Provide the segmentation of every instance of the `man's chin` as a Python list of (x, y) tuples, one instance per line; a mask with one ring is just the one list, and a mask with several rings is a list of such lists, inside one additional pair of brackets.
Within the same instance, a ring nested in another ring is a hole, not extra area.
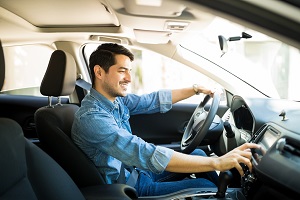
[(126, 92), (121, 92), (123, 93), (119, 93), (120, 98), (121, 97), (123, 97), (127, 96), (128, 93)]

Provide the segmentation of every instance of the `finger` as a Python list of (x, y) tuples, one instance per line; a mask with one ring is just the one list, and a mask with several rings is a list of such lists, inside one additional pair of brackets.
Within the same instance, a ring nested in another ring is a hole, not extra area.
[(234, 153), (232, 154), (238, 154), (239, 155), (247, 158), (250, 159), (252, 154), (250, 149), (241, 150), (239, 149), (235, 149), (231, 151), (230, 154)]
[(251, 149), (244, 149), (246, 150), (242, 150), (245, 152), (251, 152)]
[(261, 146), (257, 144), (253, 143), (244, 143), (244, 144), (238, 147), (237, 148), (237, 149), (242, 150), (244, 150), (252, 148), (261, 148)]
[(244, 172), (242, 167), (238, 162), (235, 167), (241, 176), (244, 176)]
[(251, 159), (252, 154), (250, 150), (246, 150), (238, 152), (239, 154), (240, 155), (246, 158)]
[(241, 159), (241, 163), (245, 164), (248, 168), (251, 173), (252, 171), (252, 164), (250, 160), (251, 159), (248, 159), (244, 157)]

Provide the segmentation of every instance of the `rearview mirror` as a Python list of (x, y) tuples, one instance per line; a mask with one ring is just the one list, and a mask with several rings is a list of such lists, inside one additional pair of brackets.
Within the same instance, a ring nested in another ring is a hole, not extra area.
[(252, 38), (252, 36), (244, 32), (242, 32), (242, 36), (239, 36), (229, 37), (227, 40), (224, 36), (220, 35), (218, 36), (220, 48), (222, 52), (221, 58), (228, 50), (228, 46), (227, 41), (237, 41), (244, 38), (245, 39)]
[(222, 52), (221, 58), (228, 50), (228, 47), (227, 40), (224, 36), (220, 35), (218, 36), (220, 48)]

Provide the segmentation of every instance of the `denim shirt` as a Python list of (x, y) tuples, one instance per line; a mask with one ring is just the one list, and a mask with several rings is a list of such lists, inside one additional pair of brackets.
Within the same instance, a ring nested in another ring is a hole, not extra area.
[[(158, 112), (164, 113), (171, 109), (172, 105), (171, 94), (171, 90), (162, 90), (141, 96), (130, 94), (124, 97), (117, 97), (115, 101), (111, 102), (101, 94), (92, 88), (90, 92), (83, 100), (80, 108), (76, 113), (72, 128), (72, 132), (71, 136), (73, 140), (94, 163), (108, 184), (115, 183), (119, 177), (122, 162), (128, 166), (134, 166), (138, 168), (151, 171), (155, 173), (160, 173), (164, 171), (172, 156), (173, 150), (145, 142), (144, 140), (132, 134), (129, 122), (130, 115), (141, 114), (148, 114)], [(129, 171), (125, 170), (125, 176), (127, 180), (130, 174)]]

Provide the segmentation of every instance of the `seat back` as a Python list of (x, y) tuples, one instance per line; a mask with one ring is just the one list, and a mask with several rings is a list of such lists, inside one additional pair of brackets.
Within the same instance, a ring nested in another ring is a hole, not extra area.
[[(61, 96), (69, 95), (75, 90), (76, 76), (76, 65), (73, 57), (69, 54), (61, 50), (57, 50), (53, 52), (50, 60), (40, 88), (41, 94), (49, 97), (48, 105), (37, 110), (35, 114), (35, 121), (38, 137), (44, 150), (61, 165), (79, 187), (84, 187), (102, 184), (105, 183), (100, 173), (90, 159), (89, 160), (82, 150), (77, 147), (70, 137), (72, 124), (74, 119), (74, 115), (79, 107), (74, 104), (61, 104), (60, 99)], [(52, 97), (58, 98), (57, 102), (54, 106)]]
[(58, 200), (73, 199), (81, 200), (85, 199), (76, 185), (67, 173), (51, 158), (44, 152), (34, 144), (27, 140), (23, 135), (22, 129), (18, 123), (10, 119), (0, 118), (0, 170), (0, 199), (36, 199), (51, 200), (56, 199)]

